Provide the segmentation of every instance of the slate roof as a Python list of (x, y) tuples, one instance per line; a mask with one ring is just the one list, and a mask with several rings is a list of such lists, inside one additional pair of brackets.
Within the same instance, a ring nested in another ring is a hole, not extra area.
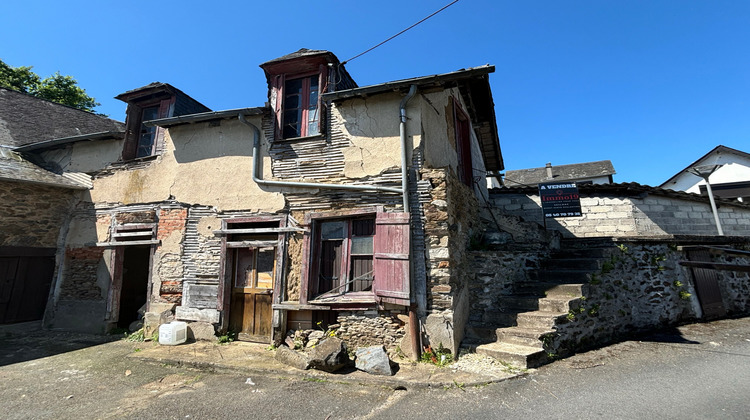
[(15, 147), (37, 142), (80, 135), (90, 133), (113, 132), (124, 132), (124, 123), (105, 117), (49, 101), (6, 88), (0, 88), (0, 145)]
[(539, 183), (557, 181), (573, 181), (605, 176), (610, 176), (616, 173), (610, 160), (572, 164), (551, 166), (552, 177), (548, 177), (547, 166), (543, 167), (506, 171), (505, 178), (506, 183), (510, 186), (521, 185), (535, 186)]
[(666, 181), (659, 186), (662, 187), (667, 187), (668, 184), (673, 181), (679, 176), (692, 167), (699, 166), (700, 163), (712, 155), (724, 153), (733, 154), (749, 159), (750, 159), (750, 153), (748, 153), (721, 145), (719, 145), (713, 149), (671, 177)]
[(82, 184), (41, 168), (25, 159), (15, 152), (6, 147), (0, 147), (0, 180), (7, 181), (45, 185), (70, 189), (87, 189), (88, 187)]

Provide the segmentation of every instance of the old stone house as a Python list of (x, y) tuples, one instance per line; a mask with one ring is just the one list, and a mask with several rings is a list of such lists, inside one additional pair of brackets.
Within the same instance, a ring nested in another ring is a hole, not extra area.
[(479, 200), (487, 195), (485, 177), (503, 169), (489, 80), (492, 66), (463, 69), (455, 72), (360, 87), (331, 52), (304, 49), (260, 65), (268, 81), (268, 97), (255, 99), (264, 106), (215, 112), (169, 84), (154, 83), (117, 96), (128, 104), (125, 130), (119, 135), (86, 134), (22, 145), (15, 150), (66, 177), (86, 178), (90, 188), (74, 191), (57, 249), (56, 273), (45, 319), (47, 327), (101, 332), (132, 324), (144, 304), (147, 320), (160, 320), (164, 314), (218, 331), (234, 330), (243, 339), (265, 342), (282, 340), (285, 330), (333, 326), (351, 346), (378, 344), (410, 350), (429, 343), (457, 351), (468, 318), (469, 278), (467, 244), (479, 229)]
[(13, 149), (32, 143), (79, 136), (83, 133), (93, 133), (100, 138), (117, 135), (123, 128), (121, 123), (104, 117), (41, 99), (9, 89), (0, 88), (0, 219), (2, 226), (0, 230), (0, 324), (39, 320), (43, 317), (55, 271), (55, 256), (60, 245), (70, 208), (77, 195), (88, 188), (87, 182), (72, 174), (64, 176), (44, 168)]

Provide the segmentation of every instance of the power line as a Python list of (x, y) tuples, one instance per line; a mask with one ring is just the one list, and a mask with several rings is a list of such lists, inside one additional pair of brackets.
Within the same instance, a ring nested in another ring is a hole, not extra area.
[(458, 2), (460, 0), (455, 0), (450, 3), (426, 17), (412, 25), (385, 40), (361, 53), (356, 55), (350, 59), (346, 60), (341, 63), (342, 65), (369, 52), (393, 39), (418, 25), (439, 13), (447, 8), (452, 5)]

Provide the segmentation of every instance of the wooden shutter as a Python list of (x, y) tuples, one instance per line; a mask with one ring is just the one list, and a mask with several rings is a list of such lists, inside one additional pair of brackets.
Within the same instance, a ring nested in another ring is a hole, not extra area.
[(377, 213), (376, 220), (376, 229), (374, 241), (374, 254), (373, 269), (374, 273), (373, 290), (376, 296), (380, 297), (383, 301), (408, 306), (410, 302), (410, 291), (409, 270), (410, 220), (409, 213), (400, 212), (396, 213)]
[(141, 116), (142, 108), (134, 104), (128, 104), (126, 122), (126, 129), (125, 138), (122, 155), (122, 160), (126, 161), (134, 159), (136, 157), (136, 153), (140, 132)]
[(283, 102), (284, 89), (283, 89), (285, 81), (284, 75), (276, 75), (273, 80), (273, 89), (276, 95), (275, 100), (274, 106), (275, 124), (275, 139), (282, 139), (283, 110), (282, 106)]

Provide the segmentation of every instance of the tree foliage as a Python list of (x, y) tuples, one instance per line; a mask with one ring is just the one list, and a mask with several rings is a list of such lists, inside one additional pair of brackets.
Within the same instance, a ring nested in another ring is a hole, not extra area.
[(53, 75), (43, 79), (32, 71), (32, 66), (11, 67), (0, 59), (0, 87), (5, 87), (29, 94), (33, 96), (94, 113), (94, 108), (100, 105), (94, 98), (88, 95), (72, 76), (62, 75), (58, 72)]

